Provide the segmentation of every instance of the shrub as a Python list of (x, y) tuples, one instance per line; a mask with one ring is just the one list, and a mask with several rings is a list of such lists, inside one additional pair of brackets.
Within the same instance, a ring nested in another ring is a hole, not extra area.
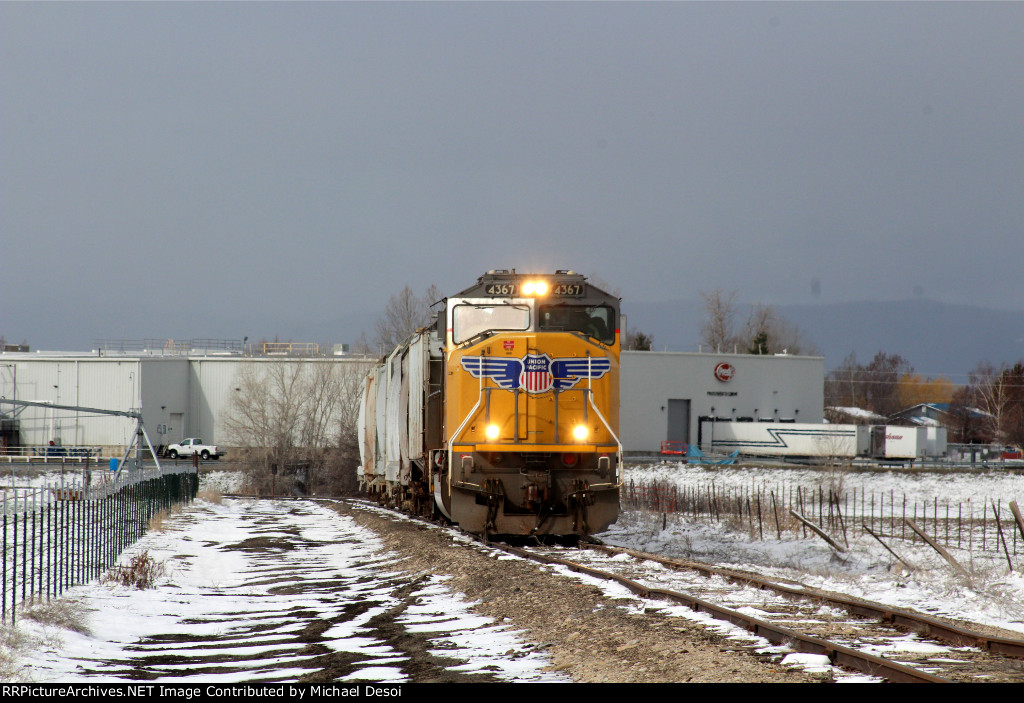
[(141, 589), (147, 589), (155, 587), (157, 580), (166, 575), (166, 563), (158, 561), (149, 555), (148, 551), (144, 551), (131, 558), (127, 565), (116, 565), (101, 579), (106, 583), (115, 583), (123, 586)]

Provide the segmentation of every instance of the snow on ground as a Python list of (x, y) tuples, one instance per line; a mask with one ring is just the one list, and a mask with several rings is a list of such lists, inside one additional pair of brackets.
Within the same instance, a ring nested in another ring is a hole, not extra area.
[(221, 471), (202, 472), (200, 475), (200, 490), (211, 490), (216, 491), (222, 494), (237, 494), (241, 492), (244, 487), (245, 475), (242, 471)]
[[(611, 544), (753, 571), (772, 578), (792, 580), (810, 586), (950, 618), (958, 618), (1024, 633), (1024, 576), (1019, 572), (1024, 559), (1018, 554), (1011, 573), (1002, 553), (973, 554), (963, 550), (949, 550), (972, 573), (970, 577), (961, 576), (927, 545), (894, 539), (889, 545), (916, 568), (908, 570), (869, 536), (851, 539), (849, 553), (838, 555), (819, 538), (796, 539), (783, 533), (781, 541), (766, 529), (764, 540), (724, 524), (677, 514), (669, 515), (663, 530), (663, 515), (629, 510), (600, 538)], [(1024, 501), (1024, 475), (1009, 472), (933, 473), (891, 471), (844, 474), (844, 487), (920, 498), (987, 503), (995, 499)], [(797, 484), (812, 489), (830, 478), (810, 469), (703, 467), (671, 462), (627, 468), (626, 481), (666, 481), (680, 486), (711, 483), (736, 486)]]
[[(323, 636), (332, 650), (353, 656), (346, 680), (401, 681), (406, 653), (398, 651), (367, 623), (375, 615), (394, 607), (399, 580), (377, 538), (336, 513), (303, 503), (310, 512), (295, 518), (297, 534), (272, 535), (241, 501), (199, 502), (172, 520), (170, 531), (146, 534), (121, 560), (146, 549), (173, 569), (161, 589), (142, 591), (100, 584), (74, 588), (66, 597), (80, 601), (90, 611), (88, 636), (24, 620), (18, 625), (39, 649), (7, 678), (44, 682), (129, 680), (125, 662), (146, 666), (146, 658), (166, 654), (166, 642), (148, 648), (144, 640), (157, 632), (173, 637), (230, 637), (236, 620), (258, 612), (268, 616), (283, 635), (300, 627), (284, 610), (301, 605), (333, 623)], [(766, 532), (764, 541), (725, 524), (675, 515), (662, 515), (627, 510), (602, 537), (607, 543), (719, 564), (946, 617), (964, 619), (1024, 633), (1024, 578), (998, 559), (954, 552), (973, 574), (961, 577), (929, 547), (900, 540), (891, 545), (916, 568), (908, 571), (869, 537), (852, 539), (849, 552), (839, 556), (818, 539), (775, 538)], [(406, 631), (429, 638), (437, 655), (460, 660), (451, 671), (487, 672), (504, 681), (566, 680), (542, 670), (549, 663), (502, 624), (482, 620), (441, 579), (429, 578), (414, 585), (414, 601), (396, 620)], [(844, 474), (846, 489), (961, 501), (1024, 500), (1024, 476), (1012, 472), (932, 473), (889, 471)], [(672, 462), (626, 468), (626, 481), (666, 481), (680, 486), (700, 484), (816, 487), (830, 478), (810, 469), (777, 468), (703, 467)], [(264, 554), (235, 547), (258, 535), (309, 541), (302, 560), (313, 565), (312, 579), (330, 577), (330, 591), (345, 596), (327, 599), (305, 591), (274, 594), (275, 573), (280, 573), (285, 552)], [(306, 672), (297, 651), (282, 651), (278, 644), (247, 640), (236, 650), (217, 645), (217, 656), (259, 657), (266, 649), (274, 658), (249, 678), (297, 678)], [(161, 667), (162, 681), (237, 681), (240, 674), (211, 667)], [(200, 488), (236, 493), (238, 473), (218, 471), (203, 474)], [(353, 598), (371, 602), (372, 608), (356, 617), (340, 617)], [(626, 607), (667, 607), (657, 602), (641, 602), (623, 593)], [(811, 667), (825, 664), (790, 653), (785, 661)], [(506, 651), (530, 652), (525, 657), (509, 658)], [(202, 511), (204, 519), (189, 519), (190, 511)], [(742, 640), (750, 634), (722, 632)]]
[(200, 500), (168, 519), (166, 532), (149, 532), (121, 557), (121, 564), (143, 551), (169, 568), (158, 589), (145, 590), (100, 583), (74, 588), (63, 596), (86, 611), (88, 634), (21, 619), (18, 624), (23, 640), (35, 642), (35, 652), (14, 652), (16, 662), (4, 675), (6, 679), (39, 682), (110, 682), (139, 680), (177, 682), (293, 681), (319, 667), (309, 650), (311, 643), (337, 653), (330, 677), (343, 681), (407, 682), (403, 668), (411, 654), (395, 643), (410, 638), (427, 642), (428, 649), (452, 675), (477, 674), (504, 681), (563, 681), (565, 676), (542, 671), (551, 662), (505, 625), (476, 616), (461, 596), (451, 591), (440, 578), (399, 574), (376, 536), (327, 508), (311, 503), (232, 500), (217, 504)]
[(625, 481), (667, 481), (679, 486), (709, 483), (713, 481), (719, 486), (750, 487), (754, 485), (766, 485), (770, 487), (784, 483), (788, 486), (800, 486), (805, 489), (815, 489), (833, 477), (840, 479), (845, 490), (889, 495), (890, 490), (898, 496), (904, 493), (916, 499), (984, 502), (1002, 497), (1004, 503), (1012, 499), (1024, 504), (1024, 470), (983, 469), (959, 471), (910, 471), (898, 469), (861, 471), (853, 470), (832, 474), (811, 468), (722, 466), (684, 464), (679, 461), (626, 467)]

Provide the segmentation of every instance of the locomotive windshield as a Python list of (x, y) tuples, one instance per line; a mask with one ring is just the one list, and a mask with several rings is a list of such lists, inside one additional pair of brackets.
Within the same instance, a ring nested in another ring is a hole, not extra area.
[(592, 306), (565, 304), (555, 304), (553, 305), (542, 305), (539, 310), (538, 330), (543, 331), (572, 331), (581, 332), (606, 344), (615, 344), (615, 311), (611, 306), (605, 305)]
[(452, 334), (455, 343), (461, 343), (483, 332), (495, 330), (510, 331), (524, 331), (530, 329), (530, 310), (528, 306), (507, 304), (460, 304), (455, 306), (452, 312)]

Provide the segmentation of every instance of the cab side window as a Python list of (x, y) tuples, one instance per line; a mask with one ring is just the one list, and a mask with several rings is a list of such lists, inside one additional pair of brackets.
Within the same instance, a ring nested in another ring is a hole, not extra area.
[(609, 306), (602, 305), (596, 306), (568, 305), (549, 305), (540, 307), (539, 320), (539, 330), (544, 331), (559, 331), (580, 332), (607, 344), (613, 344), (615, 327), (614, 310)]

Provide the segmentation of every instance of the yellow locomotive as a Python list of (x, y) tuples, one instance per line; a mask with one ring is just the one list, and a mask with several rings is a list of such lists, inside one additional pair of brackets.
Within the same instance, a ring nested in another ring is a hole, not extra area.
[(359, 426), (361, 484), (388, 502), (424, 514), (439, 513), (473, 533), (517, 535), (588, 535), (603, 530), (618, 517), (622, 449), (619, 440), (619, 300), (572, 271), (531, 275), (496, 269), (480, 277), (476, 284), (445, 300), (431, 327), (422, 329), (388, 355), (366, 378), (361, 399)]

